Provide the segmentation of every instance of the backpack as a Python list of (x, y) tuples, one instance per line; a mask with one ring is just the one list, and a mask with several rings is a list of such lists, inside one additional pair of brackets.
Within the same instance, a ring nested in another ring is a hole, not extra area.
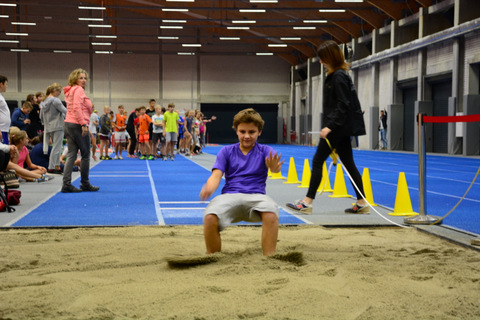
[[(0, 187), (0, 211), (4, 211), (5, 210), (10, 213), (15, 212), (15, 208), (11, 207), (8, 201), (8, 199), (7, 195), (9, 194), (8, 189), (8, 187), (3, 176), (4, 175), (0, 175), (0, 182), (3, 181), (5, 188), (6, 189), (4, 189)], [(18, 198), (18, 203), (19, 201), (19, 196)]]

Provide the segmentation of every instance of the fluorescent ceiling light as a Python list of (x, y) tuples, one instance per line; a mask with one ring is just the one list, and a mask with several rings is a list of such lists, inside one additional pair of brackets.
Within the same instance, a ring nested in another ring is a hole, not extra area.
[(287, 47), (287, 44), (268, 44), (268, 47)]
[(319, 12), (328, 12), (332, 13), (334, 12), (338, 12), (342, 13), (346, 11), (345, 9), (319, 9)]
[(19, 43), (19, 40), (0, 40), (0, 43)]
[(195, 53), (191, 52), (179, 52), (176, 54), (181, 55), (195, 55)]
[(227, 29), (232, 30), (248, 30), (251, 28), (249, 27), (227, 27)]
[(93, 42), (90, 44), (95, 45), (107, 46), (112, 44), (110, 43), (99, 43)]
[(166, 2), (193, 2), (196, 0), (166, 0)]
[(273, 56), (273, 53), (256, 53), (256, 55), (261, 56)]
[(54, 53), (72, 53), (72, 51), (70, 50), (53, 50)]
[(250, 0), (250, 3), (278, 3), (278, 0)]
[(291, 41), (297, 40), (301, 40), (301, 37), (281, 37), (280, 40)]
[(113, 51), (95, 51), (96, 54), (113, 54)]
[(305, 20), (302, 22), (307, 23), (327, 23), (327, 20)]
[(335, 2), (348, 3), (360, 3), (364, 1), (362, 0), (335, 0)]
[(177, 40), (180, 38), (176, 36), (158, 36), (158, 39), (161, 40)]
[(162, 11), (169, 12), (186, 12), (190, 11), (188, 9), (172, 8), (163, 8)]
[(162, 20), (163, 23), (185, 23), (188, 21), (186, 20)]
[(98, 7), (82, 6), (77, 7), (80, 9), (89, 10), (106, 10), (106, 8), (104, 7)]
[(0, 15), (0, 18), (9, 18), (9, 16), (7, 15)]
[(160, 26), (161, 29), (183, 29), (183, 26)]
[(98, 38), (109, 38), (114, 39), (118, 37), (114, 35), (96, 35), (93, 37)]
[(28, 33), (7, 33), (9, 32), (5, 33), (7, 36), (28, 36)]
[(16, 7), (17, 5), (18, 4), (6, 3), (0, 3), (0, 7), (1, 6)]
[(267, 11), (264, 9), (240, 9), (239, 12), (248, 13), (264, 13)]
[(221, 37), (218, 39), (223, 40), (240, 40), (240, 37)]
[(10, 49), (10, 51), (15, 52), (29, 52), (29, 50), (27, 49)]
[(101, 25), (89, 24), (88, 27), (93, 28), (93, 27), (104, 28), (110, 28), (113, 26), (109, 25)]
[(20, 25), (31, 26), (35, 26), (36, 24), (37, 23), (21, 22), (11, 22), (12, 25)]
[(314, 30), (317, 28), (315, 27), (293, 27), (294, 30)]
[(254, 20), (232, 20), (232, 23), (236, 24), (249, 23), (249, 24), (251, 23), (253, 24), (257, 22)]
[(83, 21), (102, 21), (105, 19), (101, 18), (78, 18), (78, 20)]
[(183, 47), (200, 47), (203, 45), (199, 44), (182, 44)]

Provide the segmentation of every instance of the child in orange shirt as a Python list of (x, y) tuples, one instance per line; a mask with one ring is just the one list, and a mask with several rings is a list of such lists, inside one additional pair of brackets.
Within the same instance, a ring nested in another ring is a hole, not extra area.
[(139, 146), (140, 151), (142, 155), (139, 159), (142, 160), (154, 160), (155, 158), (152, 153), (150, 149), (149, 138), (149, 124), (152, 123), (152, 119), (146, 113), (146, 106), (141, 106), (139, 112), (139, 116), (135, 120), (135, 126), (137, 131)]
[(121, 105), (118, 108), (118, 112), (116, 116), (114, 130), (115, 151), (115, 155), (114, 159), (123, 159), (122, 154), (123, 149), (126, 141), (126, 122), (127, 118), (125, 114), (124, 113), (124, 107), (125, 106)]

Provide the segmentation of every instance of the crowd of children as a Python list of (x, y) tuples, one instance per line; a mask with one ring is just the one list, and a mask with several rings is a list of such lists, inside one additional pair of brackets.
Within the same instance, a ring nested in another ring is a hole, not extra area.
[[(108, 105), (103, 107), (103, 112), (100, 116), (97, 110), (93, 111), (90, 117), (89, 131), (91, 139), (91, 156), (94, 161), (98, 160), (96, 153), (99, 146), (99, 160), (123, 160), (122, 152), (126, 149), (128, 158), (137, 158), (141, 160), (153, 160), (158, 159), (175, 161), (175, 153), (190, 156), (200, 154), (205, 146), (206, 123), (215, 119), (215, 117), (205, 121), (203, 114), (199, 110), (177, 111), (173, 103), (169, 104), (167, 108), (157, 105), (155, 99), (150, 99), (148, 107), (142, 106), (135, 109), (129, 115), (123, 105), (118, 106), (118, 111), (115, 115)], [(59, 109), (60, 118), (64, 118), (63, 106), (56, 106), (58, 97), (61, 92), (61, 86), (53, 83), (47, 90), (46, 96), (41, 92), (29, 95), (21, 107), (14, 110), (11, 115), (7, 104), (1, 93), (6, 91), (8, 82), (6, 77), (0, 76), (0, 124), (2, 133), (1, 142), (5, 150), (0, 149), (1, 155), (8, 155), (8, 161), (3, 171), (14, 171), (19, 180), (41, 182), (53, 179), (52, 174), (61, 174), (63, 169), (67, 147), (63, 140), (63, 152), (56, 150), (52, 156), (52, 132), (57, 129), (48, 130), (44, 122), (50, 120), (47, 115), (43, 116), (42, 108), (46, 109)], [(54, 161), (54, 165), (49, 165), (53, 156), (57, 157), (60, 153), (59, 159)], [(78, 170), (81, 161), (77, 161), (73, 170)], [(47, 106), (44, 101), (52, 102)], [(113, 151), (114, 157), (109, 157)]]

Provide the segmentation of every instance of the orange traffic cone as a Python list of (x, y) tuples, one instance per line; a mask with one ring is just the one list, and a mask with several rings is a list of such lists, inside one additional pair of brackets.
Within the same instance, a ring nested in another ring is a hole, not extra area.
[(345, 185), (345, 180), (341, 164), (337, 164), (337, 168), (335, 177), (334, 188), (332, 195), (329, 195), (329, 197), (336, 198), (353, 197), (347, 193), (346, 184)]
[(298, 179), (295, 163), (293, 157), (290, 157), (288, 174), (287, 179), (288, 180), (282, 183), (287, 184), (297, 184), (301, 182)]
[(418, 214), (418, 213), (413, 212), (411, 201), (408, 188), (407, 183), (404, 172), (400, 172), (399, 175), (397, 189), (395, 204), (394, 211), (393, 213), (389, 213), (389, 215), (396, 216), (414, 216)]

